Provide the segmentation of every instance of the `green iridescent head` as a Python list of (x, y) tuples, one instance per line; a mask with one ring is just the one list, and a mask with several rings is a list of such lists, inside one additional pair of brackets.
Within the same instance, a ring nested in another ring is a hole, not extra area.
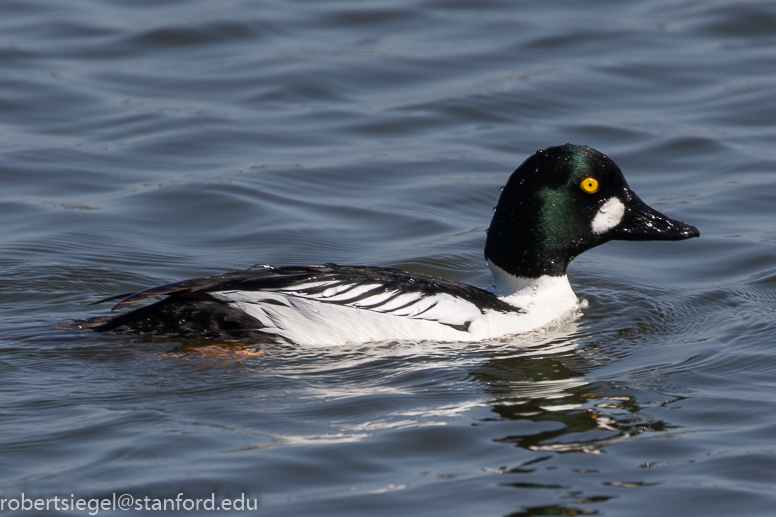
[(629, 187), (619, 167), (605, 155), (590, 147), (567, 144), (538, 151), (530, 157), (512, 174), (502, 192), (487, 237), (485, 255), (489, 261), (512, 275), (534, 278), (544, 275), (562, 276), (572, 259), (584, 251), (612, 239), (629, 240), (678, 240), (700, 235), (697, 228), (669, 218), (646, 205)]

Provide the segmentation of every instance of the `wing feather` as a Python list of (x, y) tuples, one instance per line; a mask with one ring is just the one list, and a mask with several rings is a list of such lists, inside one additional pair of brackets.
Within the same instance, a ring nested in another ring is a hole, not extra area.
[[(256, 266), (244, 271), (237, 271), (162, 285), (141, 291), (107, 298), (101, 301), (121, 300), (112, 309), (122, 309), (156, 297), (166, 297), (164, 301), (175, 301), (177, 305), (212, 303), (222, 303), (246, 312), (258, 321), (253, 330), (269, 334), (281, 334), (288, 331), (289, 325), (304, 325), (303, 319), (326, 327), (337, 323), (322, 321), (323, 314), (335, 314), (329, 310), (317, 314), (316, 303), (320, 309), (341, 307), (346, 311), (356, 310), (376, 315), (383, 314), (440, 324), (457, 331), (466, 332), (473, 321), (487, 313), (520, 313), (524, 311), (501, 300), (480, 288), (423, 274), (406, 272), (394, 269), (365, 266), (339, 266), (332, 263), (319, 266), (292, 266), (286, 267)], [(355, 318), (357, 313), (341, 312), (347, 318)], [(149, 314), (153, 314), (153, 305), (142, 308)]]

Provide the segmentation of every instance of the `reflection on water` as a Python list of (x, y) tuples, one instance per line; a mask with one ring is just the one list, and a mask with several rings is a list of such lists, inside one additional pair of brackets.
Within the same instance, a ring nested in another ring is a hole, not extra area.
[[(642, 403), (637, 403), (635, 395), (628, 394), (628, 390), (609, 383), (587, 383), (584, 373), (590, 369), (585, 367), (585, 355), (574, 350), (558, 352), (548, 349), (544, 355), (533, 352), (529, 355), (490, 360), (473, 372), (473, 376), (485, 384), (487, 392), (491, 394), (493, 411), (501, 418), (505, 419), (558, 424), (555, 428), (531, 434), (506, 436), (501, 440), (531, 450), (542, 450), (559, 452), (600, 453), (601, 449), (615, 442), (632, 437), (647, 431), (662, 431), (667, 427), (663, 422), (650, 420), (639, 413)], [(681, 397), (672, 397), (667, 400), (661, 400), (658, 404), (667, 405), (677, 401)]]
[[(508, 514), (516, 517), (546, 515), (587, 515), (600, 513), (584, 505), (608, 501), (614, 496), (599, 492), (587, 493), (569, 484), (565, 474), (559, 473), (557, 481), (547, 480), (543, 469), (553, 470), (557, 467), (546, 465), (556, 458), (555, 454), (603, 454), (606, 448), (649, 432), (659, 432), (676, 427), (643, 413), (643, 407), (665, 407), (683, 399), (675, 396), (658, 398), (653, 394), (638, 392), (634, 388), (610, 382), (588, 382), (586, 375), (602, 361), (591, 349), (574, 346), (573, 339), (557, 341), (520, 354), (487, 360), (472, 371), (472, 377), (482, 383), (490, 398), (488, 402), (496, 416), (485, 420), (522, 422), (533, 424), (516, 426), (521, 432), (510, 433), (494, 440), (500, 443), (513, 444), (526, 450), (545, 454), (500, 471), (509, 479), (500, 484), (522, 491), (559, 492), (564, 503), (541, 506), (526, 506), (521, 511)], [(602, 483), (606, 486), (634, 487), (651, 485), (643, 481), (613, 481)], [(576, 471), (583, 474), (597, 471), (589, 468), (581, 468)]]

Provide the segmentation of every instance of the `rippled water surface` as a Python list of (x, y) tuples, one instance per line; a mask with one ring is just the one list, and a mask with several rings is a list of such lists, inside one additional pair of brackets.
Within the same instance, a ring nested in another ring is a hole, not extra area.
[[(11, 0), (0, 3), (0, 318), (0, 499), (13, 500), (0, 513), (26, 515), (19, 498), (109, 499), (126, 494), (136, 499), (245, 499), (263, 515), (531, 516), (536, 515), (774, 515), (776, 489), (776, 8), (772, 2), (672, 1), (515, 2), (511, 1), (221, 1)], [(263, 263), (280, 265), (330, 262), (392, 266), (487, 286), (482, 250), (492, 208), (509, 173), (535, 149), (569, 142), (593, 146), (615, 159), (640, 197), (660, 210), (700, 227), (702, 237), (687, 242), (611, 243), (582, 255), (570, 267), (572, 286), (589, 305), (578, 320), (546, 331), (478, 345), (397, 342), (330, 349), (283, 346), (245, 347), (107, 337), (57, 330), (57, 323), (106, 314), (108, 307), (86, 305), (100, 298), (161, 283)], [(57, 511), (42, 514), (86, 515), (90, 510)]]

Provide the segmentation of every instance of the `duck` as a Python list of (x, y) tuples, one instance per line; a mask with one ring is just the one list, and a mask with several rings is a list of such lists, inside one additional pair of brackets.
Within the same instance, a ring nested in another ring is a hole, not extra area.
[(133, 335), (165, 339), (199, 339), (229, 343), (285, 343), (304, 346), (328, 346), (390, 341), (479, 342), (535, 331), (577, 317), (581, 305), (570, 284), (566, 271), (571, 261), (585, 251), (609, 241), (682, 240), (701, 236), (696, 227), (668, 217), (643, 202), (628, 185), (620, 168), (609, 157), (591, 147), (567, 144), (535, 151), (511, 175), (501, 192), (485, 241), (484, 257), (493, 279), (488, 289), (430, 275), (385, 267), (338, 265), (274, 266), (261, 263), (244, 270), (185, 280), (114, 296), (93, 303), (115, 301), (114, 312), (160, 297), (157, 301), (121, 312), (78, 323), (77, 328), (113, 335)]

